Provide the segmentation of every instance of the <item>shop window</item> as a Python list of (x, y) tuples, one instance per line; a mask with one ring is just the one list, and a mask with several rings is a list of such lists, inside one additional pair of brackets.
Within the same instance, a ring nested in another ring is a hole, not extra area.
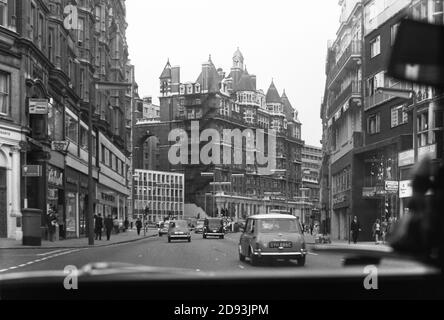
[(78, 144), (79, 140), (79, 134), (78, 121), (72, 117), (68, 114), (66, 114), (65, 118), (65, 122), (66, 136), (67, 138), (76, 144)]

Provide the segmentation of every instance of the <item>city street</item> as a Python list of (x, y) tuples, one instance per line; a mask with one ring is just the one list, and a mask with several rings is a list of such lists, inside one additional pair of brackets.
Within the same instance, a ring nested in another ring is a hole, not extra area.
[[(32, 249), (12, 250), (6, 249), (0, 250), (0, 275), (15, 272), (23, 272), (49, 270), (63, 270), (66, 266), (71, 265), (80, 268), (90, 263), (101, 262), (121, 262), (140, 265), (160, 267), (181, 268), (205, 272), (219, 272), (223, 271), (268, 269), (272, 271), (285, 268), (291, 268), (297, 271), (301, 269), (294, 263), (277, 262), (256, 267), (252, 267), (247, 260), (244, 264), (238, 260), (237, 244), (241, 234), (228, 234), (224, 240), (214, 239), (202, 239), (202, 235), (193, 234), (193, 238), (191, 243), (181, 241), (168, 243), (167, 237), (155, 237), (130, 243), (113, 245), (108, 247), (88, 248), (70, 248), (56, 250), (52, 249)], [(320, 254), (309, 251), (305, 269), (329, 269), (341, 267), (342, 256), (327, 254)], [(390, 262), (383, 265), (411, 267), (415, 265), (403, 262)]]

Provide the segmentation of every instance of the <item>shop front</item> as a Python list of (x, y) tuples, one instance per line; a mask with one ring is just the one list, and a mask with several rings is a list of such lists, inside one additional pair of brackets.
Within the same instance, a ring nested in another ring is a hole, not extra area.
[(350, 209), (350, 200), (351, 198), (350, 191), (345, 192), (341, 192), (333, 196), (332, 206), (333, 204), (333, 216), (331, 228), (331, 235), (333, 239), (338, 240), (348, 240), (349, 236), (349, 226), (351, 214)]
[(65, 205), (64, 176), (64, 170), (56, 167), (52, 165), (47, 165), (47, 180), (48, 184), (47, 201), (47, 208), (55, 213), (58, 219), (59, 231), (59, 237), (63, 239), (67, 238), (66, 237), (65, 226)]
[(20, 201), (21, 187), (21, 152), (20, 143), (24, 140), (24, 136), (18, 128), (6, 125), (0, 123), (0, 238), (8, 238), (20, 240), (22, 236), (21, 221), (21, 205)]
[(88, 204), (88, 177), (82, 173), (67, 167), (66, 172), (66, 185), (65, 189), (66, 201), (66, 238), (75, 238), (86, 237), (88, 234), (88, 228), (87, 224), (88, 218), (88, 210), (87, 212)]
[(110, 216), (114, 218), (118, 216), (120, 220), (122, 216), (121, 213), (122, 212), (120, 206), (123, 205), (118, 194), (118, 193), (103, 185), (98, 184), (96, 194), (97, 201), (96, 208), (96, 214), (101, 214), (103, 218)]

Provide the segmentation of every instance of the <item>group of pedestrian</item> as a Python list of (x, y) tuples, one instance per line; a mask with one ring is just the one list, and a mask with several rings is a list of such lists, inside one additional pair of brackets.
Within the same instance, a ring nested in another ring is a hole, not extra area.
[(95, 236), (96, 236), (95, 240), (97, 240), (101, 241), (102, 239), (103, 228), (105, 228), (106, 233), (107, 241), (110, 241), (111, 237), (111, 234), (114, 227), (114, 223), (113, 219), (110, 214), (109, 216), (104, 219), (103, 219), (101, 214), (97, 214), (99, 215), (95, 215), (94, 220), (95, 218)]
[[(372, 230), (372, 237), (374, 240), (376, 245), (385, 244), (387, 240), (387, 236), (391, 234), (393, 230), (394, 226), (396, 222), (396, 217), (392, 217), (388, 219), (384, 218), (382, 219), (377, 219), (373, 225)], [(352, 240), (355, 245), (358, 241), (359, 235), (362, 231), (361, 225), (356, 216), (355, 216), (351, 224), (350, 228)]]

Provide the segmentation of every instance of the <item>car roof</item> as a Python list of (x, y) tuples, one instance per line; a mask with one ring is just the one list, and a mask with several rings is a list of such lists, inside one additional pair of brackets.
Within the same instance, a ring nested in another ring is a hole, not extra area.
[(261, 220), (268, 219), (291, 219), (296, 220), (296, 217), (291, 215), (285, 214), (263, 214), (261, 215), (257, 215), (249, 217), (249, 219)]

